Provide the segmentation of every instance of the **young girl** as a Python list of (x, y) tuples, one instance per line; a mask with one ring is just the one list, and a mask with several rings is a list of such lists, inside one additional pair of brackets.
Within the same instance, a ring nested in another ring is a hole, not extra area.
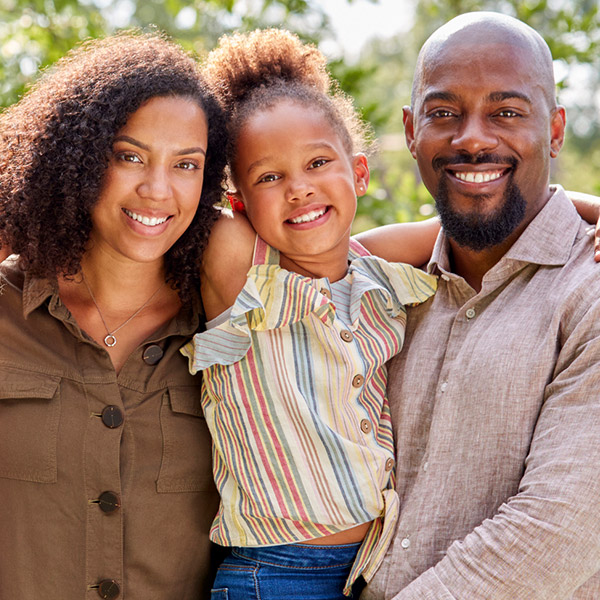
[[(333, 89), (323, 55), (285, 31), (270, 30), (224, 38), (210, 55), (204, 72), (230, 117), (230, 166), (235, 198), (246, 212), (222, 217), (215, 226), (203, 258), (202, 293), (208, 328), (183, 349), (194, 373), (204, 369), (203, 408), (213, 439), (214, 477), (221, 494), (221, 504), (210, 534), (213, 541), (234, 548), (218, 572), (212, 597), (236, 599), (314, 598), (337, 599), (349, 594), (359, 574), (368, 580), (379, 564), (394, 528), (400, 506), (393, 484), (394, 450), (387, 396), (385, 362), (402, 348), (406, 312), (403, 305), (423, 302), (435, 292), (435, 279), (405, 264), (391, 264), (372, 256), (350, 234), (358, 195), (365, 194), (370, 176), (366, 157), (358, 151), (365, 147), (364, 129), (348, 98)], [(428, 258), (435, 231), (417, 249), (396, 249), (418, 265)]]

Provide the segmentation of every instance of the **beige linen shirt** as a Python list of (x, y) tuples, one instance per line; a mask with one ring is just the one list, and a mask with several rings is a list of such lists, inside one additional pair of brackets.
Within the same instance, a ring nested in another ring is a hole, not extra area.
[[(0, 594), (1, 600), (70, 600), (99, 599), (99, 582), (113, 579), (116, 584), (104, 584), (105, 597), (132, 600), (198, 600), (209, 597), (209, 528), (219, 503), (212, 479), (210, 438), (200, 408), (200, 377), (191, 376), (179, 349), (199, 324), (192, 310), (184, 311), (133, 353), (117, 376), (106, 351), (81, 331), (58, 296), (56, 284), (23, 276), (8, 260), (1, 266), (0, 295)], [(148, 358), (149, 345), (162, 357), (154, 366)]]
[(593, 262), (593, 238), (560, 187), (508, 252), (485, 276), (479, 294), (449, 269), (447, 240), (440, 235), (428, 270), (441, 276), (435, 298), (409, 310), (405, 349), (390, 365), (388, 388), (396, 438), (397, 460), (397, 487), (401, 504), (396, 534), (381, 567), (361, 599), (432, 600), (600, 600), (600, 285), (600, 265)]

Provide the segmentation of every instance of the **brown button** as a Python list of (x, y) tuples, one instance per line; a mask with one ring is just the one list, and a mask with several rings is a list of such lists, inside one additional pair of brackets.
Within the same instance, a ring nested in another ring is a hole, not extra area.
[(320, 289), (320, 293), (324, 296), (331, 300), (331, 294), (330, 290), (324, 287)]
[(99, 583), (98, 592), (100, 597), (106, 600), (111, 600), (117, 598), (120, 594), (120, 588), (115, 580), (104, 580)]
[(357, 388), (362, 386), (364, 382), (364, 378), (362, 375), (358, 374), (353, 377), (352, 382), (352, 386), (356, 388)]
[(394, 460), (391, 458), (390, 458), (386, 460), (385, 466), (385, 470), (387, 471), (391, 471), (393, 468), (395, 464)]
[(149, 365), (156, 365), (162, 358), (164, 353), (160, 346), (155, 344), (151, 344), (146, 347), (143, 353), (142, 357), (144, 362)]
[(105, 491), (98, 498), (97, 502), (101, 510), (106, 513), (111, 513), (120, 508), (120, 504), (118, 496), (114, 493), (109, 491)]
[(360, 423), (360, 427), (363, 433), (367, 434), (371, 432), (372, 430), (372, 426), (371, 422), (367, 419), (362, 419)]
[(102, 410), (101, 417), (102, 421), (105, 426), (112, 429), (117, 428), (121, 426), (124, 420), (123, 414), (119, 407), (113, 405), (109, 405)]
[(340, 335), (341, 339), (346, 342), (351, 342), (353, 339), (353, 334), (348, 330), (341, 330)]

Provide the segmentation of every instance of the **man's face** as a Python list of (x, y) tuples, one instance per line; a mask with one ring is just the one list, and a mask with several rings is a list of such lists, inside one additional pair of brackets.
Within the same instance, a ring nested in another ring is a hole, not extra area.
[(560, 150), (564, 131), (564, 110), (554, 107), (538, 76), (530, 50), (503, 42), (492, 44), (445, 43), (435, 57), (424, 63), (421, 83), (415, 91), (413, 112), (405, 108), (406, 137), (409, 147), (418, 164), (424, 183), (435, 199), (446, 233), (460, 245), (479, 251), (503, 242), (513, 234), (517, 236), (539, 211), (548, 198), (549, 159)]

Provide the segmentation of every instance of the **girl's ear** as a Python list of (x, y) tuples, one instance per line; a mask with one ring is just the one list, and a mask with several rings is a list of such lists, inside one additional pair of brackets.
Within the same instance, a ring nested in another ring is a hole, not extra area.
[(241, 196), (237, 192), (229, 191), (226, 194), (228, 200), (229, 200), (232, 210), (232, 211), (241, 213), (245, 215), (245, 207), (241, 199)]
[(356, 195), (361, 196), (366, 193), (369, 183), (370, 175), (367, 158), (364, 154), (361, 153), (354, 155), (353, 160), (354, 182)]

